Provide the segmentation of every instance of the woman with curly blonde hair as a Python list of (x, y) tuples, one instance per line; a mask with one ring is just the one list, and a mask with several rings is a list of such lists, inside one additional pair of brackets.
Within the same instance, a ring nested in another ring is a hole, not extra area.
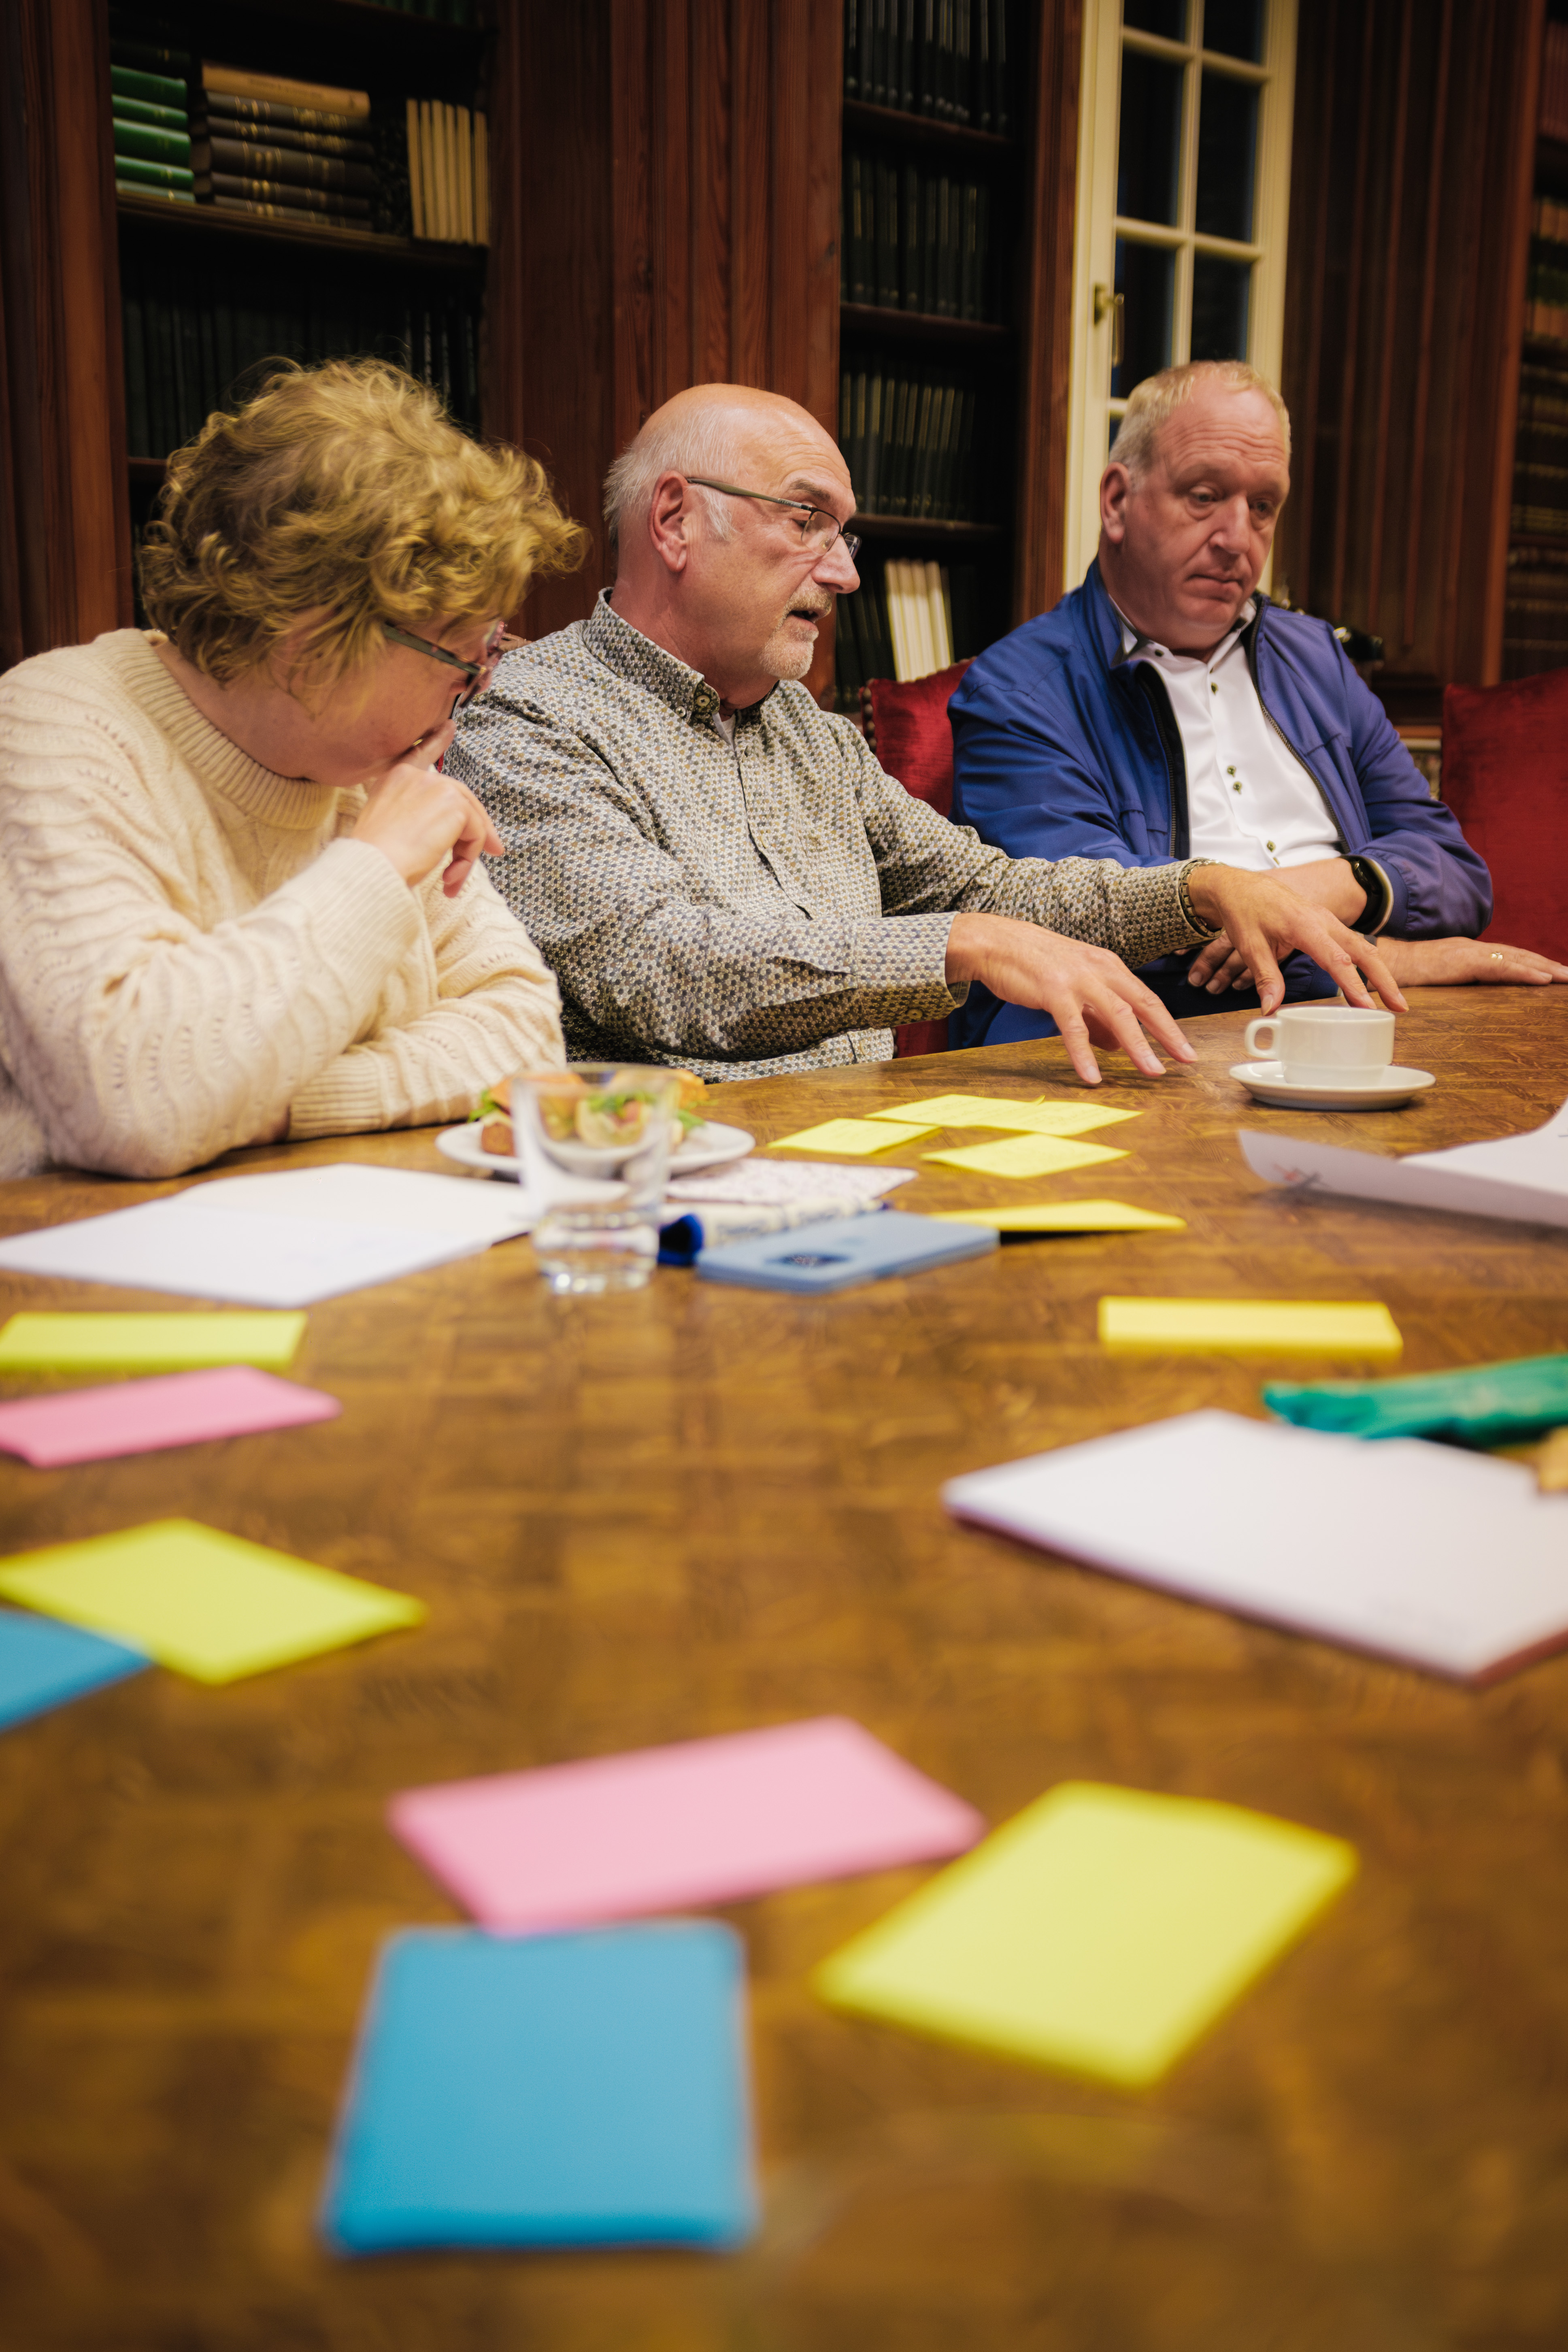
[(392, 366), (364, 360), (281, 371), (234, 414), (217, 414), (174, 459), (141, 563), (150, 634), (127, 629), (26, 661), (0, 680), (0, 1177), (56, 1161), (143, 1178), (176, 1174), (243, 1143), (421, 1124), (463, 1115), (480, 1087), (507, 1070), (563, 1058), (555, 982), (478, 862), (500, 845), (473, 795), (437, 770), (458, 708), (486, 688), (531, 577), (576, 562), (584, 535), (560, 514), (541, 469), (515, 449), (479, 446), (450, 424), (434, 393)]

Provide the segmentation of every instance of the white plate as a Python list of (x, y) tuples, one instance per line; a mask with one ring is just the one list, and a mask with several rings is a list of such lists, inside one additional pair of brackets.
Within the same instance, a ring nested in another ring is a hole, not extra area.
[[(687, 1175), (740, 1160), (754, 1148), (754, 1137), (743, 1129), (708, 1120), (691, 1131), (670, 1158), (671, 1174)], [(479, 1120), (441, 1132), (436, 1139), (437, 1150), (459, 1164), (486, 1173), (521, 1180), (523, 1167), (517, 1157), (488, 1153), (481, 1145)]]
[(1257, 1101), (1271, 1107), (1322, 1110), (1367, 1110), (1396, 1108), (1436, 1084), (1434, 1074), (1394, 1065), (1379, 1075), (1375, 1084), (1355, 1086), (1342, 1076), (1313, 1084), (1288, 1084), (1278, 1060), (1232, 1066), (1230, 1075), (1243, 1084)]

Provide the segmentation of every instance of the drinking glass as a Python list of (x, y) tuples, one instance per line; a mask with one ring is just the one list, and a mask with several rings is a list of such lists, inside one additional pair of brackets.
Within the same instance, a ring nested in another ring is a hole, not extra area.
[(531, 1235), (542, 1273), (557, 1294), (594, 1294), (641, 1288), (654, 1271), (671, 1147), (676, 1135), (679, 1076), (672, 1069), (622, 1064), (584, 1064), (552, 1071), (520, 1073), (511, 1085), (511, 1113), (524, 1185), (542, 1209)]

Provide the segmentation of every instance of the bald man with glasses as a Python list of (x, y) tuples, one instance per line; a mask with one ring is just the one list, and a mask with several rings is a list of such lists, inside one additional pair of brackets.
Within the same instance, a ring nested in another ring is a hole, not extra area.
[(676, 1062), (716, 1081), (890, 1057), (898, 1024), (946, 1017), (976, 982), (1050, 1012), (1085, 1082), (1099, 1080), (1092, 1045), (1121, 1047), (1149, 1075), (1193, 1055), (1174, 1022), (1130, 967), (1242, 927), (1264, 979), (1278, 956), (1300, 945), (1331, 965), (1352, 1003), (1369, 1002), (1361, 973), (1399, 1003), (1374, 947), (1271, 878), (1199, 860), (1131, 871), (1109, 859), (1012, 860), (911, 797), (879, 768), (857, 729), (819, 709), (803, 681), (836, 598), (858, 588), (853, 488), (838, 447), (811, 415), (791, 401), (745, 387), (715, 384), (684, 392), (650, 417), (607, 477), (605, 510), (617, 555), (617, 580), (587, 620), (502, 656), (489, 693), (464, 711), (447, 768), (481, 800), (504, 846), (491, 876), (557, 975), (572, 1055)]

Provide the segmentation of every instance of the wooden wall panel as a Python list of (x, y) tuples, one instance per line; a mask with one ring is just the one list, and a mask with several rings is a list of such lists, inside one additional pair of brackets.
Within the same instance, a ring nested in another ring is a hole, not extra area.
[(1508, 520), (1544, 0), (1327, 0), (1300, 14), (1283, 383), (1295, 425), (1294, 490), (1281, 523), (1275, 577), (1300, 607), (1381, 635), (1387, 652), (1373, 682), (1397, 719), (1436, 719), (1447, 680), (1489, 683), (1500, 677)]
[(112, 164), (101, 127), (109, 113), (107, 14), (98, 0), (8, 0), (0, 12), (0, 297), (5, 381), (5, 483), (0, 503), (0, 562), (7, 580), (0, 604), (0, 661), (6, 665), (53, 646), (83, 641), (132, 617), (130, 524), (124, 467), (124, 415)]
[(1054, 606), (1062, 593), (1065, 551), (1075, 221), (1083, 26), (1081, 0), (1047, 0), (1040, 11), (1033, 89), (1034, 133), (1028, 159), (1029, 235), (1025, 241), (1025, 281), (1018, 290), (1017, 310), (1023, 339), (1017, 472), (1018, 503), (1015, 551), (1013, 618), (1017, 624)]
[(574, 514), (598, 531), (595, 559), (574, 581), (545, 584), (531, 600), (522, 625), (534, 635), (586, 612), (609, 572), (598, 522), (599, 485), (608, 463), (656, 406), (692, 383), (731, 380), (787, 393), (834, 429), (837, 411), (840, 0), (575, 0), (570, 7), (512, 0), (501, 14), (497, 110), (511, 115), (511, 136), (499, 146), (489, 299), (494, 389), (486, 412), (491, 429), (520, 438), (548, 464)]

